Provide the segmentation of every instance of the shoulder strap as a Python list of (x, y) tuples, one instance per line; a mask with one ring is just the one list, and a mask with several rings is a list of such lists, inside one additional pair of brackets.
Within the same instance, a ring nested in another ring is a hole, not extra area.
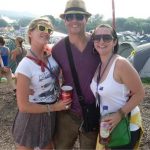
[(73, 57), (70, 44), (69, 38), (68, 35), (65, 39), (65, 44), (67, 52), (67, 54), (69, 62), (72, 75), (76, 90), (79, 100), (80, 104), (83, 105), (84, 105), (84, 97), (82, 93), (80, 85), (78, 76), (75, 66)]

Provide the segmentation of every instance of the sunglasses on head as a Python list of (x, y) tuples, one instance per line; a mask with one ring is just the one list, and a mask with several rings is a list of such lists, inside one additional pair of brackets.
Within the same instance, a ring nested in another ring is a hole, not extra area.
[(51, 34), (52, 34), (53, 30), (43, 25), (37, 25), (37, 29), (40, 31), (45, 32)]
[(95, 42), (99, 42), (102, 38), (103, 40), (103, 42), (107, 42), (107, 43), (112, 41), (114, 39), (112, 35), (108, 34), (101, 34), (97, 35), (94, 35), (93, 39)]
[(76, 19), (78, 21), (82, 21), (84, 19), (85, 15), (81, 14), (66, 14), (65, 16), (65, 20), (69, 21), (73, 21), (71, 20)]

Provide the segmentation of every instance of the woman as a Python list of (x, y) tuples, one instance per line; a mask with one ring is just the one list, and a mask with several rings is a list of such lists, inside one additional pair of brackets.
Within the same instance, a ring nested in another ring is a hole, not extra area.
[[(51, 24), (48, 20), (43, 18), (39, 18), (32, 21), (28, 29), (28, 34), (27, 32), (29, 42), (31, 46), (30, 50), (26, 57), (22, 59), (18, 66), (16, 71), (17, 77), (17, 103), (19, 110), (16, 116), (13, 127), (12, 131), (14, 139), (16, 143), (17, 150), (23, 149), (24, 150), (31, 150), (37, 147), (41, 149), (52, 149), (52, 142), (55, 129), (55, 120), (56, 112), (54, 111), (59, 111), (69, 109), (71, 100), (63, 101), (57, 101), (59, 94), (59, 85), (57, 81), (60, 69), (58, 65), (52, 56), (47, 57), (43, 51), (44, 47), (48, 42), (51, 34), (53, 30), (53, 28)], [(42, 65), (45, 63), (46, 64), (48, 68)], [(31, 88), (34, 91), (31, 95)], [(37, 61), (44, 63), (38, 64)]]
[(23, 38), (18, 36), (18, 38), (17, 36), (15, 40), (16, 48), (15, 49), (11, 51), (11, 56), (12, 54), (11, 58), (14, 62), (15, 60), (17, 67), (19, 63), (26, 54), (27, 53), (24, 47), (23, 48), (23, 43), (24, 39)]
[(5, 42), (4, 37), (0, 36), (0, 54), (2, 58), (4, 65), (4, 66), (8, 66), (9, 60), (10, 52), (9, 48), (5, 46)]
[[(15, 78), (12, 73), (11, 69), (9, 67), (5, 66), (4, 65), (3, 60), (0, 55), (0, 80), (1, 78), (1, 77), (5, 77), (6, 78), (8, 83), (12, 89), (14, 93), (13, 95), (15, 96), (16, 91), (16, 87), (15, 82), (15, 80), (14, 82)], [(12, 78), (14, 77), (14, 79)]]
[[(99, 102), (100, 102), (100, 112), (102, 117), (104, 114), (102, 110), (103, 106), (108, 106), (108, 113), (117, 112), (104, 118), (103, 121), (107, 121), (111, 130), (119, 123), (123, 116), (126, 116), (131, 111), (131, 120), (130, 124), (131, 138), (131, 143), (124, 147), (117, 147), (114, 149), (133, 149), (137, 142), (140, 138), (141, 128), (141, 124), (140, 111), (138, 105), (144, 98), (144, 90), (139, 76), (135, 69), (132, 66), (126, 59), (122, 57), (117, 54), (118, 48), (118, 40), (117, 35), (115, 31), (111, 26), (107, 25), (99, 25), (95, 30), (93, 34), (94, 47), (101, 58), (101, 62), (96, 71), (91, 84), (91, 89)], [(137, 118), (136, 122), (132, 122), (132, 118), (136, 115)], [(127, 96), (131, 92), (130, 98)], [(98, 143), (97, 149), (100, 148)]]

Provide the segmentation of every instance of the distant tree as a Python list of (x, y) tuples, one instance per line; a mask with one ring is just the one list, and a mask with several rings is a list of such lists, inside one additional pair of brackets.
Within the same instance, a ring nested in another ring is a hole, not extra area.
[(33, 18), (26, 17), (24, 18), (19, 19), (18, 24), (19, 26), (24, 27), (28, 26), (31, 21)]
[(116, 21), (116, 26), (117, 32), (125, 31), (124, 30), (124, 24), (126, 21), (126, 19), (124, 18), (117, 18)]
[(89, 31), (95, 29), (98, 25), (102, 23), (103, 17), (102, 15), (96, 14), (97, 15), (92, 15), (89, 19), (87, 23), (87, 29), (86, 27), (87, 31)]
[(150, 23), (147, 23), (145, 22), (141, 24), (142, 30), (145, 32), (143, 33), (147, 33), (150, 34)]
[(124, 24), (124, 30), (129, 31), (136, 31), (137, 33), (138, 29), (138, 25), (135, 19), (136, 18), (131, 17), (127, 19)]
[(6, 27), (10, 24), (6, 23), (8, 22), (6, 21), (5, 20), (0, 18), (0, 27)]
[(56, 19), (55, 29), (60, 32), (65, 33), (67, 33), (66, 26), (65, 28), (64, 20), (60, 19)]

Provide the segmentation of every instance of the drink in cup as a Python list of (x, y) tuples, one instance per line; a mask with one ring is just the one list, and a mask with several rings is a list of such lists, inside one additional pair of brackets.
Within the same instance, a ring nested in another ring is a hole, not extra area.
[(61, 87), (61, 99), (63, 100), (72, 99), (73, 93), (73, 87), (72, 86), (64, 85)]

